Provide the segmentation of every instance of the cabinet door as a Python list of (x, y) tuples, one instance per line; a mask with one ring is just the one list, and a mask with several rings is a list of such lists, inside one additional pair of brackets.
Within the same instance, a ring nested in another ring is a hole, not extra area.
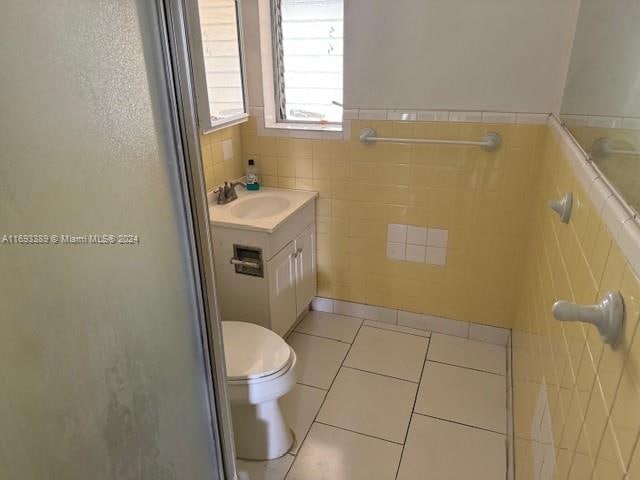
[(296, 253), (295, 257), (296, 271), (296, 314), (299, 315), (309, 304), (316, 294), (317, 284), (316, 250), (315, 223), (312, 223), (309, 227), (298, 236), (295, 241)]
[(269, 291), (271, 329), (276, 333), (282, 336), (289, 330), (294, 323), (297, 317), (296, 312), (296, 304), (295, 281), (296, 277), (295, 256), (295, 248), (294, 241), (292, 241), (270, 260), (267, 264), (268, 287)]

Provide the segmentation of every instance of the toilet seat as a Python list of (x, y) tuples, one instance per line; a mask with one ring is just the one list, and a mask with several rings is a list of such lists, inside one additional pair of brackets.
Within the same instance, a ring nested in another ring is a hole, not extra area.
[(258, 325), (244, 322), (222, 321), (227, 381), (231, 383), (257, 383), (274, 379), (286, 372), (295, 356), (290, 348), (282, 338), (270, 330)]

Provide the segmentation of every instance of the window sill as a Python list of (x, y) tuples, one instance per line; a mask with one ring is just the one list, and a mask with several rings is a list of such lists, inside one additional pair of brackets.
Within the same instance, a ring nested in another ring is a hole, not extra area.
[(282, 123), (263, 121), (262, 117), (258, 117), (258, 135), (296, 138), (305, 139), (342, 140), (344, 129), (342, 124), (336, 124), (298, 123), (292, 122)]
[(276, 129), (286, 131), (294, 131), (296, 130), (314, 132), (342, 132), (343, 128), (342, 124), (306, 123), (286, 122), (265, 122), (265, 129)]
[(249, 113), (244, 113), (233, 117), (217, 120), (212, 120), (210, 126), (201, 129), (201, 134), (208, 134), (247, 122), (249, 118)]

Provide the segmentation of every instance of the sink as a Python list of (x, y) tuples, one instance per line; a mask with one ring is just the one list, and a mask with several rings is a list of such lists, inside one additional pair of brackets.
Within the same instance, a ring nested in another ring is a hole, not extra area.
[(262, 195), (258, 197), (249, 198), (240, 200), (237, 204), (233, 206), (230, 212), (232, 216), (241, 219), (256, 219), (270, 217), (278, 214), (288, 209), (291, 203), (288, 199), (280, 196), (270, 195)]
[(209, 215), (213, 226), (217, 228), (230, 228), (272, 233), (281, 225), (285, 223), (303, 209), (313, 209), (314, 200), (318, 196), (317, 192), (289, 189), (283, 189), (268, 187), (263, 187), (258, 191), (248, 191), (240, 186), (236, 191), (238, 196), (237, 200), (224, 204), (217, 204), (213, 191), (209, 195)]

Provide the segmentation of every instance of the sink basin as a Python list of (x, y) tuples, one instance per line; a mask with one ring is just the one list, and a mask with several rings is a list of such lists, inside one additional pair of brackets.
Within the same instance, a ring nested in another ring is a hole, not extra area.
[(271, 195), (263, 195), (242, 200), (232, 207), (230, 212), (232, 216), (242, 219), (255, 219), (264, 218), (279, 214), (289, 208), (291, 202), (287, 199), (279, 196)]
[(309, 206), (318, 196), (317, 192), (289, 189), (283, 189), (268, 187), (264, 187), (257, 191), (248, 191), (243, 188), (237, 189), (238, 199), (228, 204), (217, 204), (214, 193), (209, 193), (209, 215), (213, 226), (219, 228), (230, 228), (260, 232), (272, 233), (281, 225), (298, 212), (304, 209), (313, 210), (313, 205)]

